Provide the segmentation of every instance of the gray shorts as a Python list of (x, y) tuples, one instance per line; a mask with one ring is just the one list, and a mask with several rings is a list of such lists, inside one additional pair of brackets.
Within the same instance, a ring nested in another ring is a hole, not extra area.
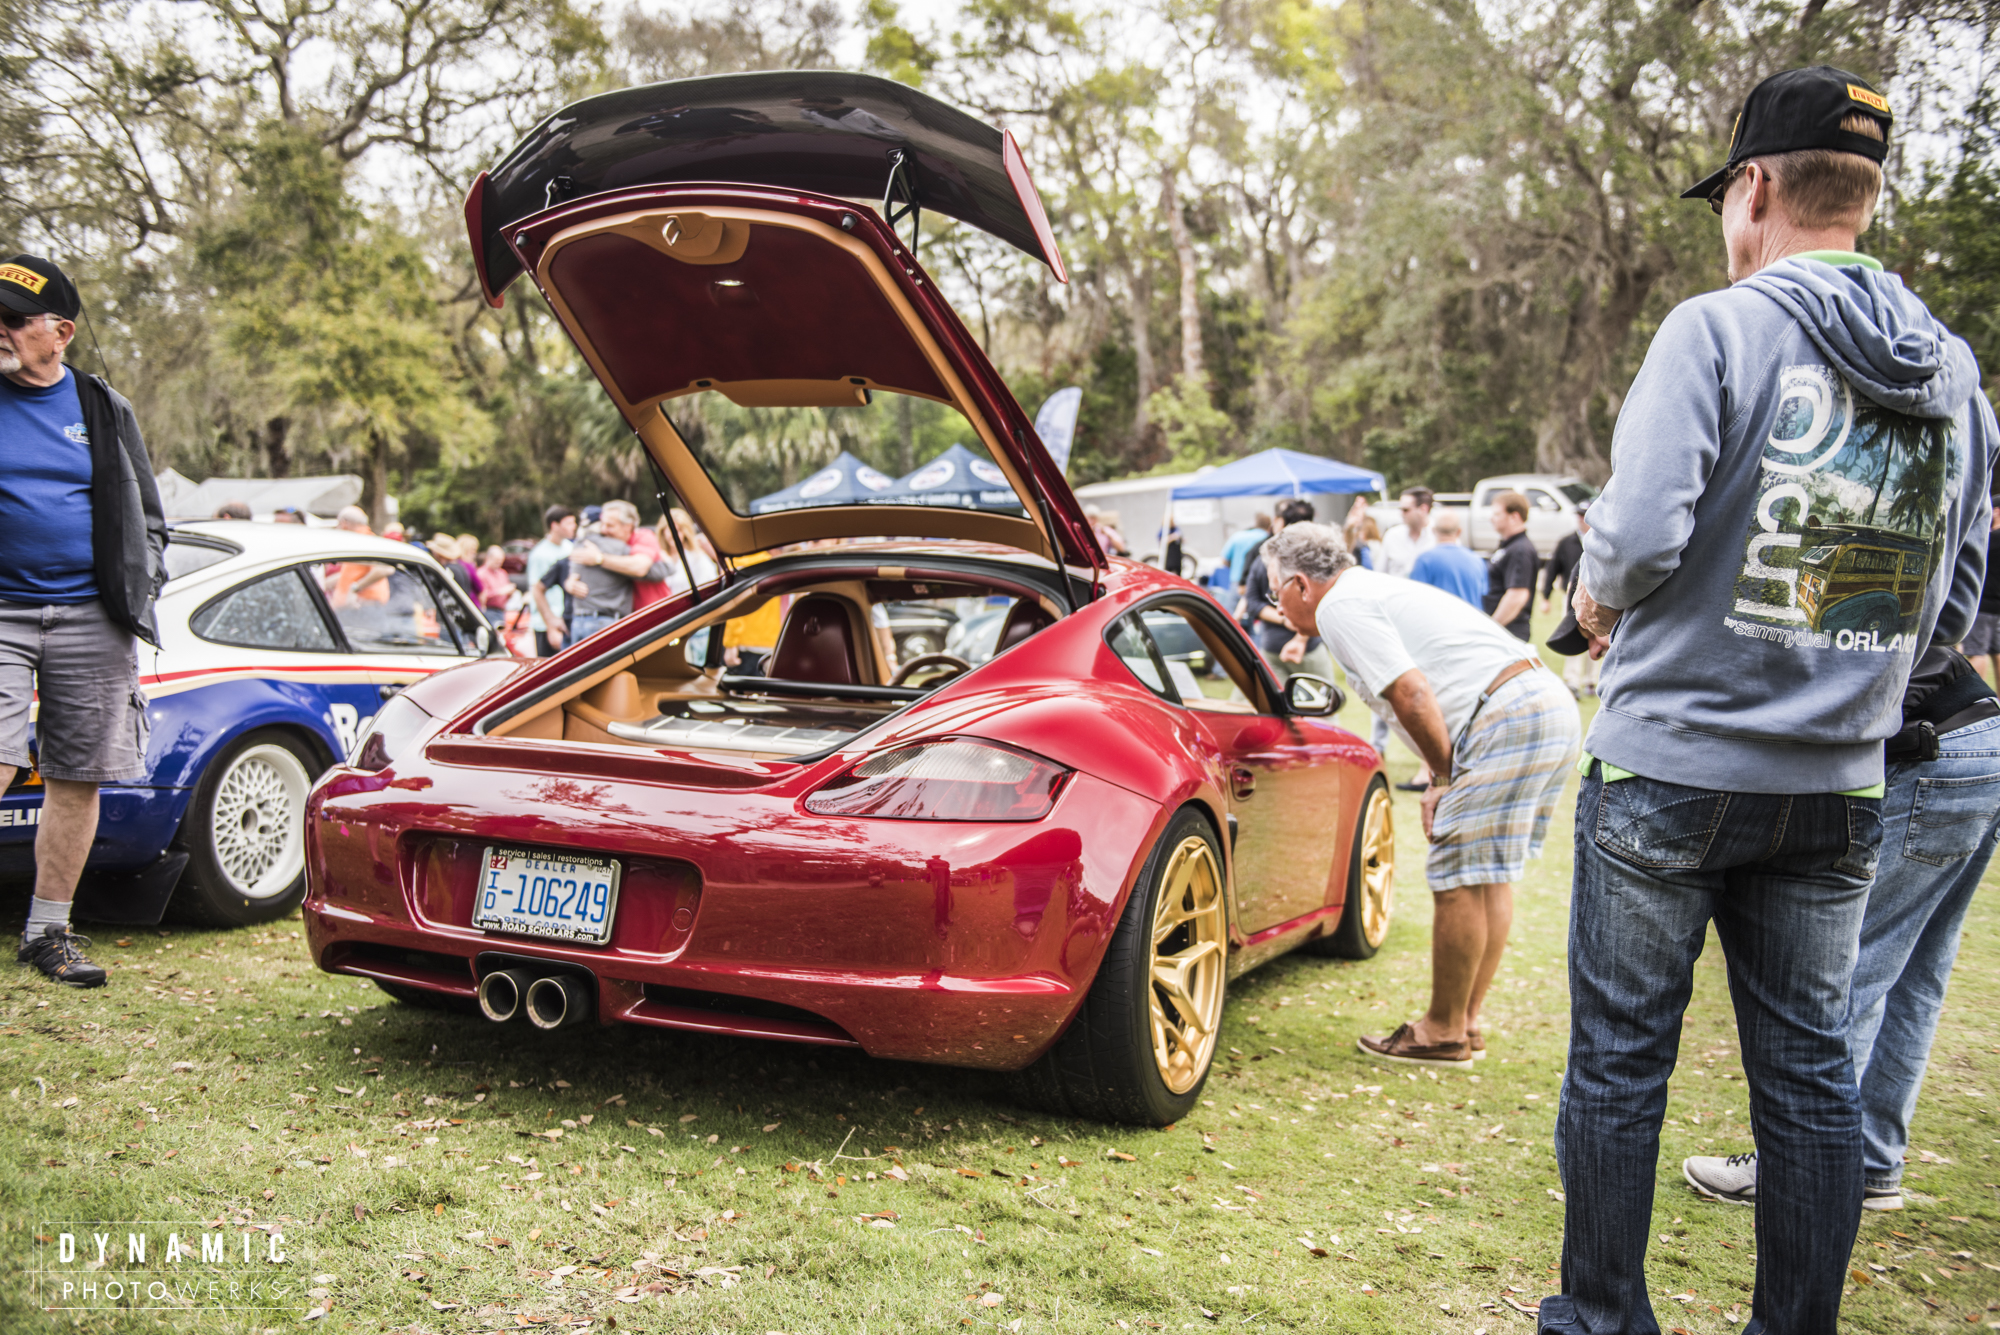
[(1976, 614), (1973, 625), (1960, 647), (1960, 652), (1971, 658), (2000, 654), (2000, 613), (1981, 613)]
[(39, 606), (0, 602), (0, 765), (25, 766), (32, 761), (28, 745), (31, 709), (34, 705), (35, 760), (44, 778), (81, 782), (119, 782), (142, 778), (148, 733), (145, 699), (138, 686), (135, 638), (110, 620), (98, 600), (80, 604)]

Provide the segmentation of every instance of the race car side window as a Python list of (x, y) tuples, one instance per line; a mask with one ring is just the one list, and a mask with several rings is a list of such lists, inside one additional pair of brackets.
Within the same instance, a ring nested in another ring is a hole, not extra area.
[(190, 627), (197, 636), (213, 642), (241, 647), (309, 652), (340, 652), (340, 647), (321, 614), (318, 603), (296, 567), (242, 585), (205, 604), (191, 618)]
[(362, 561), (321, 564), (310, 568), (323, 591), (344, 635), (355, 650), (364, 653), (460, 656), (459, 646), (448, 628), (440, 622), (438, 607), (421, 571), (398, 562)]

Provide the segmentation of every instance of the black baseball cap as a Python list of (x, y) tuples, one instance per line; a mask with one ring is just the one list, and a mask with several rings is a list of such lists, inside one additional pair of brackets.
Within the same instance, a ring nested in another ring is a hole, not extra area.
[(19, 254), (0, 264), (0, 306), (21, 314), (52, 313), (74, 322), (80, 311), (80, 299), (75, 285), (57, 265), (46, 259), (28, 254)]
[[(1811, 149), (1830, 149), (1864, 156), (1879, 164), (1884, 160), (1893, 117), (1886, 98), (1859, 76), (1831, 66), (1819, 65), (1772, 75), (1750, 92), (1733, 128), (1728, 159), (1724, 167), (1693, 185), (1680, 198), (1705, 200), (1711, 197), (1736, 167), (1750, 158)], [(1842, 120), (1857, 111), (1877, 119), (1884, 133), (1881, 141), (1840, 127)]]

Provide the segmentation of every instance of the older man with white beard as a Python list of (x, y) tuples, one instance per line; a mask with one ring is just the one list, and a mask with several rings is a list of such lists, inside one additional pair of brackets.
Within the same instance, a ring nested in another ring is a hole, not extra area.
[[(137, 678), (135, 637), (157, 644), (152, 602), (164, 577), (165, 524), (150, 462), (131, 405), (97, 377), (75, 373), (62, 362), (81, 309), (76, 287), (58, 265), (25, 253), (0, 265), (0, 792), (23, 766), (38, 763), (46, 794), (36, 840), (36, 883), (18, 959), (58, 982), (77, 987), (101, 987), (108, 975), (82, 954), (87, 941), (70, 930), (69, 910), (98, 826), (100, 784), (142, 777), (147, 724)], [(29, 752), (30, 709), (39, 696), (34, 755)]]

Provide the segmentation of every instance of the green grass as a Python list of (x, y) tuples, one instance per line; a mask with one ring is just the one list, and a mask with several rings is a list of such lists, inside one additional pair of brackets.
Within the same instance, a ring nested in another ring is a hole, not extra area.
[[(1227, 1009), (1223, 1058), (1196, 1114), (1169, 1131), (1135, 1131), (1042, 1117), (1011, 1100), (1008, 1078), (626, 1027), (551, 1036), (398, 1005), (366, 984), (313, 972), (294, 921), (259, 931), (100, 933), (97, 957), (114, 971), (108, 990), (77, 994), (16, 972), (0, 997), (0, 1242), (23, 1268), (46, 1221), (156, 1219), (281, 1225), (292, 1259), (282, 1272), (332, 1301), (330, 1312), (301, 1327), (315, 1296), (257, 1313), (42, 1314), (27, 1306), (24, 1275), (10, 1274), (0, 1297), (0, 1329), (467, 1332), (594, 1320), (594, 1330), (805, 1332), (1254, 1328), (1418, 1332), (1532, 1331), (1502, 1297), (1529, 1303), (1554, 1289), (1562, 1213), (1550, 1139), (1567, 1031), (1564, 944), (1569, 868), (1568, 805), (1519, 895), (1516, 933), (1487, 1012), (1492, 1057), (1473, 1076), (1376, 1069), (1353, 1043), (1415, 1014), (1426, 998), (1428, 925), (1414, 797), (1397, 795), (1400, 909), (1387, 945), (1372, 962), (1286, 958), (1237, 983)], [(1871, 1280), (1847, 1298), (1847, 1329), (1878, 1332), (1979, 1329), (2000, 1319), (2000, 1138), (1995, 911), (1975, 901), (1917, 1126), (1907, 1183), (1919, 1199), (1907, 1212), (1865, 1218), (1853, 1264)], [(1662, 1149), (1650, 1274), (1663, 1326), (1699, 1335), (1736, 1329), (1726, 1314), (1748, 1311), (1752, 1212), (1698, 1202), (1678, 1180), (1682, 1155), (1746, 1148), (1746, 1103), (1718, 949), (1703, 956)]]

